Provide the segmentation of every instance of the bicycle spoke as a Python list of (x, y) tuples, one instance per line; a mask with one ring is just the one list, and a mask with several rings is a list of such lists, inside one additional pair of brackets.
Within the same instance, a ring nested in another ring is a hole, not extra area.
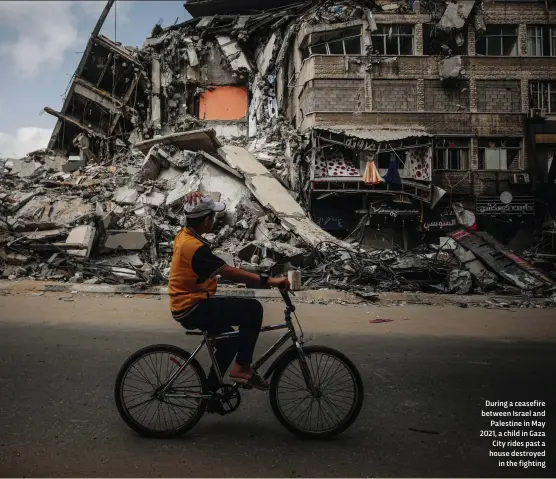
[(340, 359), (335, 356), (324, 353), (309, 353), (305, 359), (307, 372), (311, 377), (316, 390), (313, 397), (313, 391), (309, 391), (305, 384), (301, 359), (294, 360), (283, 370), (276, 393), (278, 403), (284, 418), (298, 429), (309, 432), (322, 433), (335, 429), (345, 421), (356, 402), (357, 392), (355, 385), (355, 379), (348, 366)]
[[(182, 369), (187, 359), (166, 351), (155, 351), (138, 358), (128, 369), (122, 380), (121, 387), (121, 398), (128, 415), (137, 423), (147, 429), (158, 432), (169, 432), (178, 430), (186, 425), (195, 415), (199, 409), (199, 399), (179, 396), (158, 398), (152, 396), (155, 390), (161, 392), (163, 386), (167, 387), (171, 377), (181, 369), (174, 379), (172, 385), (168, 390), (168, 394), (202, 394), (202, 384), (196, 369), (190, 365)], [(158, 388), (154, 383), (158, 383)]]

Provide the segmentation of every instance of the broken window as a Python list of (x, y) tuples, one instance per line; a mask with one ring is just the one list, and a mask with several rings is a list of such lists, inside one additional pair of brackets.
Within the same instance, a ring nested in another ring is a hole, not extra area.
[(361, 40), (362, 40), (361, 31), (361, 27), (354, 27), (354, 28), (316, 33), (311, 35), (310, 45), (303, 51), (303, 59), (307, 58), (312, 55), (361, 55), (362, 51)]
[(532, 26), (527, 28), (527, 56), (556, 56), (556, 27), (546, 26)]
[(530, 108), (538, 108), (546, 110), (549, 113), (556, 113), (556, 82), (552, 82), (530, 81), (529, 86), (529, 102)]
[(522, 143), (520, 138), (487, 138), (483, 139), (479, 139), (479, 170), (518, 170), (522, 169), (521, 158), (522, 160)]
[(434, 163), (434, 170), (467, 170), (469, 167), (469, 140), (465, 138), (438, 138), (435, 140)]
[(517, 56), (517, 46), (518, 30), (516, 26), (492, 25), (488, 25), (485, 34), (477, 39), (476, 50), (477, 55), (490, 56)]
[(380, 55), (414, 55), (414, 34), (412, 25), (378, 25), (378, 30), (372, 34), (372, 43), (374, 51)]
[(423, 51), (424, 55), (467, 55), (468, 51), (467, 34), (467, 25), (460, 31), (443, 31), (434, 24), (425, 24), (423, 30)]

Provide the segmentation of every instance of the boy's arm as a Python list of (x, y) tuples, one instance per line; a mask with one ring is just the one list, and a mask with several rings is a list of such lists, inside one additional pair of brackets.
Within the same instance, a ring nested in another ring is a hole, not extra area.
[[(227, 280), (239, 283), (244, 283), (248, 286), (253, 287), (261, 287), (261, 278), (259, 275), (240, 269), (228, 266), (226, 266), (221, 270), (220, 275)], [(287, 278), (268, 278), (268, 286), (272, 287), (276, 287), (282, 290), (286, 290), (290, 288), (290, 284)]]

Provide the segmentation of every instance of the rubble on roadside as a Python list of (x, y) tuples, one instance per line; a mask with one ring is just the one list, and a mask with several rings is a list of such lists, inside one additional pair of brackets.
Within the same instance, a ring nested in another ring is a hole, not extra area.
[[(188, 192), (199, 190), (228, 204), (228, 211), (217, 220), (214, 232), (206, 235), (216, 251), (228, 264), (259, 272), (273, 268), (278, 274), (293, 269), (301, 270), (303, 289), (332, 289), (355, 292), (361, 295), (390, 291), (414, 291), (461, 294), (487, 292), (526, 293), (533, 297), (554, 295), (555, 283), (523, 260), (513, 261), (502, 253), (503, 263), (487, 263), (495, 254), (486, 250), (484, 243), (492, 249), (501, 247), (486, 235), (457, 229), (437, 245), (423, 245), (415, 251), (369, 250), (335, 239), (312, 223), (287, 190), (245, 148), (215, 144), (217, 152), (192, 151), (191, 141), (183, 138), (180, 148), (162, 141), (151, 146), (146, 154), (133, 149), (114, 166), (87, 164), (65, 174), (64, 168), (72, 159), (62, 160), (46, 150), (32, 153), (19, 162), (32, 165), (32, 172), (13, 161), (5, 163), (0, 193), (1, 208), (0, 257), (3, 278), (15, 280), (20, 278), (94, 284), (166, 284), (168, 277), (174, 237), (184, 224), (183, 201)], [(511, 307), (529, 307), (522, 300)]]

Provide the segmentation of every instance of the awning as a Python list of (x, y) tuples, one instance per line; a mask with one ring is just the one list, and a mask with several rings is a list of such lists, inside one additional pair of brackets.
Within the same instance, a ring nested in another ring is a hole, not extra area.
[(383, 142), (396, 141), (410, 138), (425, 137), (433, 137), (425, 131), (412, 129), (354, 129), (353, 127), (345, 126), (347, 127), (340, 126), (335, 129), (318, 127), (314, 129), (317, 131), (322, 131), (335, 134), (341, 134), (346, 136), (363, 140), (370, 140), (378, 143)]

